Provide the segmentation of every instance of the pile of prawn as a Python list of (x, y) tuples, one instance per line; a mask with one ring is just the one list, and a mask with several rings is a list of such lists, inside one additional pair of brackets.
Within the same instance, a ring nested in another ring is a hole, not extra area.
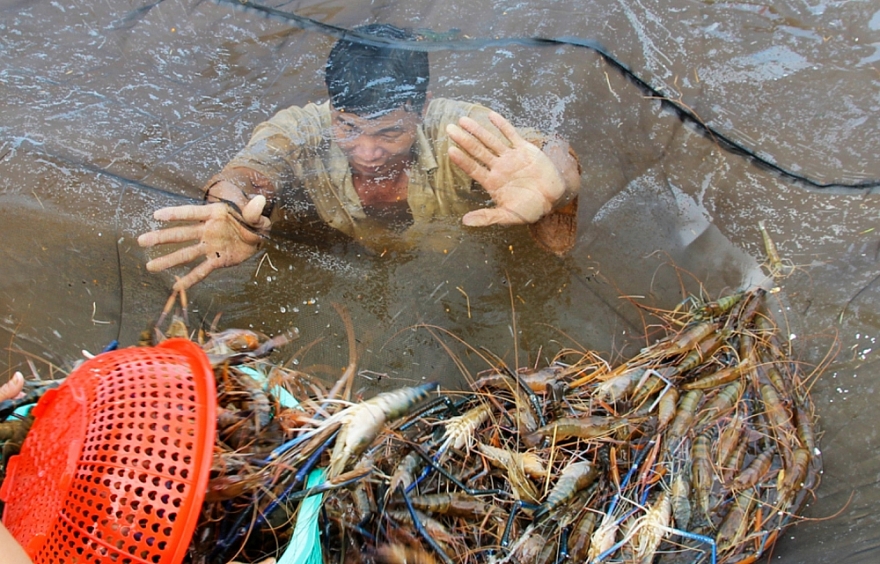
[(813, 410), (802, 364), (795, 362), (766, 309), (764, 290), (743, 291), (660, 316), (664, 337), (626, 361), (613, 366), (595, 352), (564, 350), (544, 369), (513, 370), (497, 357), (466, 391), (440, 390), (430, 383), (383, 393), (354, 403), (349, 396), (357, 357), (332, 389), (307, 375), (260, 357), (270, 348), (258, 338), (232, 349), (205, 342), (217, 377), (219, 409), (214, 465), (202, 515), (190, 547), (189, 562), (257, 561), (283, 553), (305, 500), (320, 496), (317, 528), (325, 562), (448, 563), (673, 562), (748, 563), (767, 553), (782, 530), (794, 523), (807, 493), (817, 485), (820, 466)]

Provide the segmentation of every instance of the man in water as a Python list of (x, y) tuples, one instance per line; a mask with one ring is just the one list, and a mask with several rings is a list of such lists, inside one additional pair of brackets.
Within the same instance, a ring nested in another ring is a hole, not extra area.
[[(256, 128), (248, 145), (204, 186), (206, 205), (189, 205), (159, 209), (153, 216), (157, 220), (194, 222), (145, 233), (137, 240), (142, 247), (173, 243), (193, 243), (146, 263), (152, 273), (188, 263), (204, 255), (205, 260), (176, 282), (175, 288), (187, 289), (218, 268), (239, 264), (255, 254), (273, 223), (283, 219), (328, 240), (340, 234), (370, 246), (391, 236), (402, 240), (442, 217), (461, 217), (465, 226), (528, 224), (536, 242), (553, 253), (562, 254), (573, 246), (580, 175), (578, 160), (565, 141), (527, 128), (517, 129), (501, 116), (480, 105), (430, 97), (428, 59), (425, 52), (339, 40), (332, 49), (324, 72), (329, 101), (283, 110)], [(399, 41), (414, 41), (412, 33), (383, 23), (357, 28), (362, 33)]]

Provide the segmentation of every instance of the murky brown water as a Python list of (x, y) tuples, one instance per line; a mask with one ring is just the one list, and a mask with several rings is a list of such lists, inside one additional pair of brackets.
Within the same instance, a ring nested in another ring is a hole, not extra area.
[[(432, 54), (433, 94), (482, 102), (522, 123), (557, 132), (571, 140), (585, 166), (578, 246), (562, 260), (538, 252), (523, 229), (441, 230), (415, 251), (377, 256), (355, 246), (322, 250), (280, 235), (265, 258), (212, 276), (190, 295), (198, 316), (209, 321), (222, 312), (221, 326), (249, 326), (273, 334), (296, 325), (303, 337), (288, 351), (321, 339), (298, 361), (332, 377), (347, 363), (346, 335), (332, 302), (346, 303), (355, 320), (365, 388), (433, 378), (455, 387), (464, 381), (438, 337), (473, 370), (484, 366), (450, 335), (524, 365), (545, 358), (563, 346), (589, 347), (612, 357), (637, 344), (644, 322), (622, 294), (668, 309), (702, 284), (711, 297), (748, 284), (765, 283), (758, 220), (765, 219), (783, 256), (798, 268), (782, 283), (776, 307), (788, 320), (798, 358), (815, 365), (832, 349), (838, 354), (813, 388), (823, 432), (824, 478), (807, 513), (818, 520), (793, 527), (774, 551), (774, 562), (876, 562), (880, 554), (880, 457), (880, 414), (873, 402), (879, 366), (876, 340), (880, 332), (880, 194), (866, 191), (811, 191), (731, 155), (660, 107), (593, 53), (573, 47), (510, 47)], [(45, 375), (47, 361), (68, 370), (83, 349), (98, 351), (113, 339), (129, 345), (165, 303), (172, 277), (145, 273), (146, 255), (135, 243), (136, 234), (155, 227), (151, 210), (198, 194), (198, 187), (244, 144), (253, 126), (283, 106), (323, 99), (321, 68), (332, 39), (209, 2), (166, 0), (161, 3), (0, 0), (0, 197), (3, 244), (0, 282), (1, 380), (13, 369), (28, 369), (26, 351)], [(880, 179), (880, 6), (875, 2), (755, 2), (524, 1), (416, 2), (339, 0), (280, 6), (345, 28), (377, 20), (443, 32), (455, 27), (469, 37), (572, 36), (597, 40), (621, 61), (712, 125), (786, 167), (822, 182)]]

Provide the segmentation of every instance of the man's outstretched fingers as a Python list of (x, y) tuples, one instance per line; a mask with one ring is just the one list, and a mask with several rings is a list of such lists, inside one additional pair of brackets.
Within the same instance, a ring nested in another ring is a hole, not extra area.
[(205, 253), (201, 244), (195, 244), (178, 250), (163, 256), (158, 257), (148, 262), (146, 266), (147, 270), (151, 272), (157, 272), (165, 270), (172, 267), (182, 265), (188, 263)]
[(504, 208), (499, 208), (488, 208), (476, 210), (467, 213), (463, 216), (462, 221), (465, 226), (474, 227), (481, 227), (498, 224), (501, 225), (515, 225), (527, 223), (522, 217), (511, 211)]
[(188, 289), (192, 286), (206, 278), (211, 272), (217, 268), (212, 261), (206, 260), (190, 271), (183, 278), (178, 278), (174, 285), (174, 289), (179, 291)]
[(188, 205), (162, 208), (155, 211), (153, 215), (154, 219), (162, 221), (204, 221), (211, 218), (217, 206), (223, 206), (224, 204), (214, 203), (216, 204), (198, 205)]
[(242, 212), (242, 219), (249, 225), (256, 227), (262, 227), (262, 223), (261, 221), (263, 209), (264, 209), (267, 201), (264, 195), (257, 195), (247, 203)]
[(204, 226), (200, 225), (180, 226), (153, 231), (140, 235), (137, 240), (140, 247), (150, 247), (161, 244), (172, 243), (178, 243), (190, 241), (196, 241), (201, 238)]
[(472, 158), (483, 165), (488, 166), (498, 156), (491, 152), (482, 142), (472, 135), (466, 132), (460, 127), (453, 124), (447, 125), (447, 132), (451, 139), (456, 143)]
[(494, 111), (489, 113), (489, 119), (514, 146), (525, 141), (519, 134), (511, 123), (501, 115)]
[(484, 185), (488, 177), (489, 171), (481, 165), (469, 155), (465, 152), (457, 147), (449, 147), (449, 156), (453, 163), (460, 167), (465, 173), (479, 183)]
[(462, 117), (459, 121), (459, 125), (468, 132), (475, 137), (490, 150), (497, 155), (510, 148), (505, 144), (503, 139), (491, 131), (482, 126), (480, 123), (469, 117)]

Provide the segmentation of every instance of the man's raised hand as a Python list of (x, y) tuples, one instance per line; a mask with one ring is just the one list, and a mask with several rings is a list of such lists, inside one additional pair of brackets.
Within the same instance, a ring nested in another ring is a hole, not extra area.
[(563, 197), (566, 191), (565, 183), (558, 169), (551, 160), (541, 149), (522, 138), (507, 120), (495, 112), (490, 112), (489, 119), (507, 139), (508, 143), (469, 117), (460, 118), (458, 126), (450, 124), (447, 128), (447, 133), (458, 146), (450, 146), (449, 153), (450, 159), (472, 178), (483, 186), (495, 203), (497, 207), (471, 211), (463, 216), (463, 224), (470, 226), (482, 226), (494, 224), (512, 225), (533, 223), (552, 210), (554, 205)]
[(142, 234), (138, 239), (139, 246), (148, 247), (164, 244), (193, 242), (192, 244), (149, 261), (146, 266), (148, 271), (156, 272), (191, 262), (202, 255), (206, 259), (176, 282), (174, 288), (180, 290), (186, 289), (202, 280), (215, 269), (239, 264), (257, 253), (261, 237), (259, 232), (268, 230), (270, 221), (261, 215), (266, 203), (266, 197), (259, 195), (248, 201), (241, 211), (240, 217), (226, 203), (214, 203), (203, 205), (189, 205), (163, 208), (154, 212), (154, 218), (161, 221), (187, 221), (195, 224), (169, 227)]

